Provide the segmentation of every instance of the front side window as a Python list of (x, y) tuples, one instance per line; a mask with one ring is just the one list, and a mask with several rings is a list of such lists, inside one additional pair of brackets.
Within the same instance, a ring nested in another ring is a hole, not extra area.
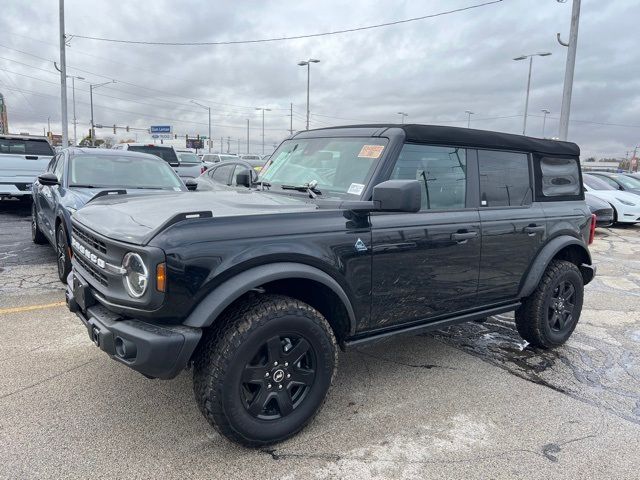
[(74, 156), (70, 160), (68, 177), (70, 186), (94, 188), (132, 188), (163, 189), (179, 191), (184, 190), (184, 186), (179, 178), (166, 162), (161, 162), (154, 158), (142, 158), (138, 156), (128, 156), (124, 150), (122, 154), (112, 155), (98, 155), (86, 154)]
[(532, 195), (528, 156), (522, 153), (486, 150), (478, 150), (478, 155), (480, 182), (481, 206), (488, 207), (515, 206), (523, 206), (530, 205), (532, 201)]
[(630, 177), (623, 175), (619, 175), (615, 177), (615, 179), (626, 188), (629, 189), (640, 189), (640, 180)]
[(610, 177), (601, 175), (595, 175), (597, 178), (608, 184), (615, 189), (619, 191), (620, 187), (618, 183)]
[(467, 169), (466, 150), (462, 148), (409, 144), (405, 144), (394, 167), (390, 179), (409, 180), (418, 180), (422, 187), (422, 210), (449, 209), (461, 209), (465, 207), (466, 201)]
[(264, 170), (259, 180), (272, 184), (272, 190), (285, 186), (293, 186), (300, 187), (312, 183), (316, 184), (316, 190), (321, 192), (324, 198), (332, 197), (356, 199), (360, 197), (370, 179), (376, 165), (382, 156), (388, 141), (382, 138), (302, 138), (288, 140), (282, 143), (278, 149), (271, 157), (268, 170)]
[(613, 187), (604, 181), (600, 178), (592, 175), (583, 175), (583, 181), (585, 185), (589, 188), (593, 190), (618, 190), (617, 186)]

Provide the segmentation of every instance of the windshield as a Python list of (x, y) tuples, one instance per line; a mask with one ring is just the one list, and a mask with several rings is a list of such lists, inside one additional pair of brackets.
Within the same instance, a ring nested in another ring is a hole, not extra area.
[(0, 138), (0, 154), (36, 155), (53, 156), (54, 152), (49, 143), (43, 139), (27, 139), (5, 138)]
[(604, 181), (600, 179), (587, 174), (583, 176), (584, 184), (589, 188), (595, 190), (617, 190), (608, 184)]
[(181, 164), (197, 164), (201, 163), (201, 161), (198, 157), (198, 156), (192, 153), (180, 153), (179, 155), (179, 159)]
[(85, 186), (99, 188), (148, 188), (180, 191), (184, 190), (183, 184), (172, 169), (165, 163), (152, 158), (143, 158), (135, 156), (119, 155), (93, 155), (87, 154), (72, 157), (69, 166), (69, 186)]
[(621, 184), (627, 189), (640, 189), (640, 180), (638, 180), (634, 178), (623, 175), (619, 175), (614, 177), (613, 178)]
[(316, 188), (325, 196), (335, 196), (343, 198), (359, 198), (371, 176), (375, 166), (381, 157), (388, 140), (379, 138), (311, 138), (309, 139), (295, 139), (284, 141), (270, 159), (268, 169), (260, 176), (259, 181), (267, 182), (274, 187), (285, 185), (301, 186), (313, 181), (317, 182)]
[(128, 147), (128, 150), (138, 152), (146, 153), (158, 156), (167, 162), (173, 165), (178, 165), (178, 159), (175, 152), (173, 148), (169, 147), (163, 147), (152, 145), (133, 145)]

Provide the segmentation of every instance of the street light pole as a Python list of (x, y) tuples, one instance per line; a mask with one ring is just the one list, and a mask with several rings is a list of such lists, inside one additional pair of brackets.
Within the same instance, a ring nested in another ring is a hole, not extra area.
[(251, 120), (247, 119), (247, 135), (246, 146), (247, 150), (246, 153), (249, 154), (250, 152), (250, 121)]
[(211, 108), (208, 106), (203, 105), (199, 103), (194, 100), (191, 100), (191, 104), (192, 103), (205, 109), (208, 111), (208, 153), (211, 153), (211, 132), (212, 134), (211, 127)]
[(546, 109), (542, 109), (543, 116), (542, 131), (542, 138), (545, 138), (545, 132), (546, 116), (551, 113), (550, 110)]
[(409, 115), (405, 112), (397, 112), (397, 114), (401, 116), (401, 124), (404, 124), (404, 118), (408, 116)]
[(67, 108), (66, 59), (65, 27), (64, 20), (64, 0), (59, 0), (59, 28), (60, 50), (60, 68), (61, 90), (61, 107), (62, 139), (62, 146), (65, 148), (69, 146), (68, 139), (68, 119)]
[(99, 84), (90, 84), (90, 101), (91, 123), (91, 145), (95, 147), (95, 126), (94, 122), (93, 101), (93, 89), (112, 83), (117, 83), (113, 79), (112, 81)]
[(306, 130), (309, 130), (310, 110), (310, 63), (318, 63), (321, 61), (317, 59), (309, 59), (305, 61), (301, 61), (297, 64), (300, 66), (307, 66), (307, 94), (306, 111), (307, 109), (306, 116)]
[(73, 109), (73, 134), (74, 132), (73, 145), (77, 145), (77, 124), (76, 111), (75, 88), (75, 79), (84, 80), (84, 77), (79, 77), (73, 76), (71, 77), (72, 81), (72, 87)]
[(516, 61), (523, 60), (529, 58), (529, 65), (527, 86), (525, 104), (525, 108), (523, 126), (523, 135), (526, 135), (527, 118), (528, 114), (528, 109), (530, 90), (533, 56), (549, 56), (552, 54), (549, 52), (543, 52), (541, 53), (532, 54), (528, 55), (523, 55), (512, 59)]
[(464, 112), (466, 113), (468, 117), (467, 128), (470, 128), (470, 123), (471, 115), (475, 114), (474, 113), (474, 112), (468, 110)]
[(264, 156), (265, 138), (265, 123), (264, 125), (265, 117), (265, 111), (271, 111), (271, 109), (261, 107), (257, 107), (256, 110), (260, 111), (261, 109), (262, 113), (262, 153)]
[(561, 109), (559, 131), (559, 136), (560, 140), (566, 141), (568, 136), (568, 131), (571, 101), (575, 66), (579, 23), (581, 0), (573, 0), (569, 42), (568, 44), (561, 41), (559, 32), (557, 35), (558, 42), (562, 45), (568, 47)]

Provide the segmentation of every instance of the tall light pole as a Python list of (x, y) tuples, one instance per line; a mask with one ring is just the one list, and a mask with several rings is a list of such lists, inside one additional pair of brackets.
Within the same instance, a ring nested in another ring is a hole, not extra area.
[(192, 103), (205, 109), (208, 110), (208, 153), (211, 153), (211, 108), (208, 106), (203, 105), (199, 103), (194, 100), (191, 100), (191, 104)]
[(262, 154), (264, 154), (265, 140), (265, 123), (264, 125), (265, 117), (265, 111), (271, 111), (271, 109), (259, 107), (258, 106), (255, 110), (262, 111)]
[(60, 68), (61, 90), (61, 112), (62, 134), (62, 145), (64, 148), (68, 147), (68, 121), (67, 108), (66, 59), (66, 53), (64, 13), (64, 0), (59, 0), (59, 29), (60, 51)]
[(475, 114), (476, 113), (468, 110), (464, 112), (466, 113), (468, 117), (467, 128), (470, 128), (470, 123), (471, 115)]
[(76, 112), (75, 89), (75, 79), (84, 80), (84, 77), (76, 76), (71, 76), (72, 81), (72, 85), (73, 117), (73, 135), (74, 133), (73, 142), (73, 146), (77, 145), (77, 123)]
[(542, 138), (545, 138), (545, 132), (546, 116), (551, 113), (550, 110), (546, 109), (542, 109), (543, 116), (542, 131)]
[(307, 109), (306, 116), (306, 130), (309, 130), (310, 108), (310, 63), (318, 63), (321, 61), (317, 59), (309, 59), (305, 61), (301, 61), (297, 64), (300, 66), (307, 66), (307, 94), (306, 111)]
[(523, 135), (526, 135), (526, 130), (528, 110), (529, 99), (531, 79), (532, 67), (533, 57), (538, 56), (550, 56), (552, 52), (541, 52), (543, 53), (538, 53), (526, 55), (522, 55), (513, 59), (513, 60), (517, 61), (524, 60), (529, 58), (529, 66), (527, 86), (526, 94), (525, 107), (523, 127)]
[(249, 154), (250, 152), (250, 121), (251, 120), (247, 119), (247, 132), (246, 149), (247, 149), (246, 153)]
[(569, 43), (563, 43), (558, 32), (557, 39), (560, 44), (568, 48), (566, 63), (561, 110), (559, 129), (559, 136), (560, 140), (567, 140), (572, 92), (576, 56), (578, 33), (580, 12), (581, 0), (573, 0), (570, 31)]
[(91, 145), (95, 147), (95, 126), (94, 122), (93, 101), (93, 90), (102, 86), (113, 83), (117, 83), (113, 79), (112, 81), (106, 82), (99, 84), (90, 84), (90, 101), (91, 123)]
[(404, 119), (409, 115), (405, 112), (397, 112), (397, 114), (401, 116), (401, 124), (404, 124)]

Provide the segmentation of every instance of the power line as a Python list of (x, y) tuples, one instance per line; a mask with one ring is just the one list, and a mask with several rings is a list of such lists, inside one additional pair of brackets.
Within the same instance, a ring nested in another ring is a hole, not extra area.
[(408, 23), (442, 16), (478, 8), (503, 2), (500, 0), (494, 0), (487, 2), (473, 5), (443, 12), (378, 24), (333, 31), (285, 37), (280, 37), (261, 39), (211, 42), (162, 42), (140, 41), (105, 38), (71, 34), (69, 40), (76, 38), (114, 43), (167, 46), (206, 46), (219, 45), (250, 44), (294, 40), (326, 36), (342, 34), (362, 31)]

